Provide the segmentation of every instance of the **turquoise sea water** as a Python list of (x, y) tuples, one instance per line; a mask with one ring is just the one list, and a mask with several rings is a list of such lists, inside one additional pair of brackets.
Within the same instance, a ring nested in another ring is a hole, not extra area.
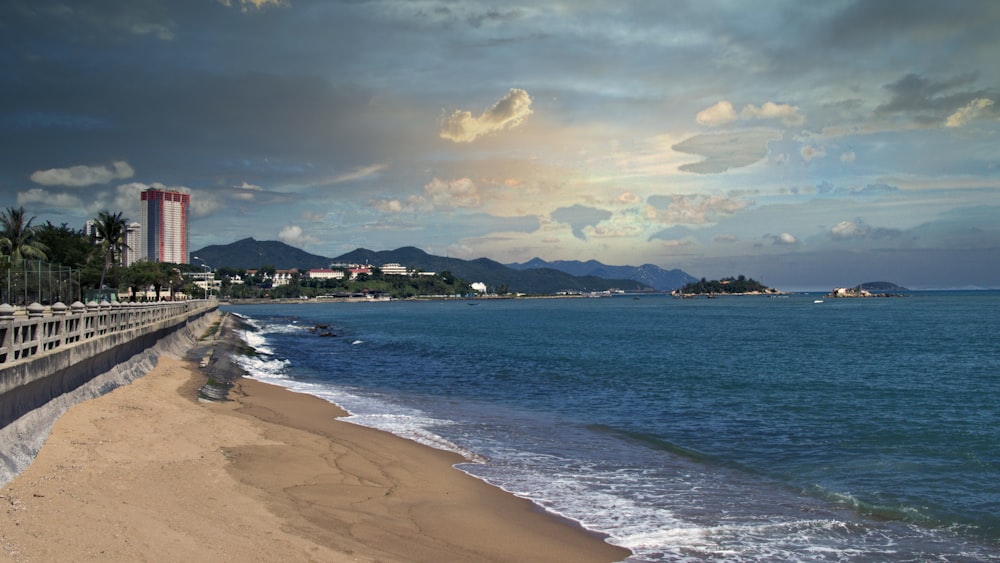
[[(228, 306), (258, 327), (246, 339), (265, 354), (245, 362), (253, 376), (329, 399), (351, 411), (353, 421), (465, 454), (471, 461), (458, 468), (610, 536), (609, 541), (635, 551), (632, 560), (1000, 561), (1000, 292), (932, 292), (897, 298), (814, 302), (816, 295), (676, 300), (666, 297)], [(325, 323), (339, 336), (325, 339), (307, 329)]]

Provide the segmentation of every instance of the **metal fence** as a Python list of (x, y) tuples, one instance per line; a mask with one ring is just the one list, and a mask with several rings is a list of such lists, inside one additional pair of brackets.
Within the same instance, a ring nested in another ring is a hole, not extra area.
[(35, 302), (45, 305), (50, 305), (57, 302), (70, 303), (82, 300), (80, 277), (80, 270), (38, 260), (23, 260), (16, 264), (10, 264), (10, 257), (5, 256), (0, 258), (0, 302), (22, 307)]

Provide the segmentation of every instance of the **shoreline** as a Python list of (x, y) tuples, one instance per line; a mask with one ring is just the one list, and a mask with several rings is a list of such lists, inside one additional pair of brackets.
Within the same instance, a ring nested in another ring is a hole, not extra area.
[(72, 407), (58, 420), (34, 462), (0, 491), (0, 560), (176, 560), (181, 559), (363, 561), (621, 561), (631, 552), (607, 543), (602, 536), (452, 467), (465, 460), (455, 453), (438, 450), (380, 431), (337, 419), (347, 413), (328, 401), (249, 378), (236, 379), (227, 402), (207, 402), (196, 398), (207, 377), (197, 362), (162, 356), (153, 371), (129, 385)]

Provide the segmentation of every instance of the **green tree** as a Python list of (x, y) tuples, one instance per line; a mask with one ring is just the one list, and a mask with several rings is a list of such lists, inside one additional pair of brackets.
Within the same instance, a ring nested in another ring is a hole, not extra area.
[(0, 250), (6, 252), (10, 258), (11, 265), (18, 265), (26, 258), (45, 260), (47, 247), (37, 239), (38, 227), (31, 225), (35, 218), (25, 219), (26, 213), (23, 207), (17, 208), (9, 207), (0, 214)]
[(44, 225), (39, 225), (36, 238), (47, 247), (47, 259), (52, 262), (78, 269), (83, 267), (90, 259), (96, 248), (81, 229), (71, 229), (65, 222), (58, 227), (47, 221)]
[(107, 211), (100, 211), (95, 221), (97, 239), (100, 243), (103, 257), (103, 267), (98, 289), (103, 289), (105, 278), (112, 261), (119, 262), (127, 247), (126, 238), (128, 219), (124, 218), (123, 213), (119, 212), (113, 214)]
[(158, 263), (145, 260), (139, 260), (129, 266), (126, 273), (126, 277), (133, 296), (137, 296), (140, 289), (144, 291), (151, 286), (156, 287), (157, 299), (159, 295), (159, 287), (162, 287), (162, 273)]

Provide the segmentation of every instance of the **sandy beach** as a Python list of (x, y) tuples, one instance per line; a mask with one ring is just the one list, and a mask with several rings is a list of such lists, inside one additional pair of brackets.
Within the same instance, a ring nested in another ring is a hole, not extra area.
[(21, 561), (568, 561), (620, 561), (630, 552), (540, 511), (532, 504), (472, 478), (452, 467), (461, 458), (384, 433), (336, 420), (345, 413), (326, 401), (245, 378), (238, 380), (227, 403), (199, 402), (196, 391), (206, 379), (194, 362), (163, 356), (147, 376), (101, 397), (76, 405), (60, 418), (33, 464), (0, 491), (0, 560)]

